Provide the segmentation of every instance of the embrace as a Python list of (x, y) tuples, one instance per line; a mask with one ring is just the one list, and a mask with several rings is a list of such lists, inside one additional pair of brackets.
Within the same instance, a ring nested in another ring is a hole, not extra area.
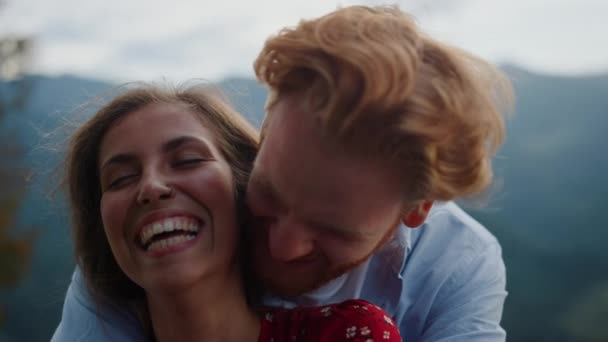
[(283, 30), (267, 40), (253, 65), (259, 81), (269, 89), (264, 123), (259, 134), (210, 87), (198, 85), (175, 87), (142, 84), (122, 92), (102, 107), (71, 136), (65, 167), (77, 267), (65, 299), (63, 316), (51, 341), (505, 341), (505, 331), (499, 326), (506, 293), (506, 276), (499, 243), (488, 231), (451, 201), (482, 192), (492, 181), (491, 159), (504, 138), (503, 112), (510, 99), (510, 84), (494, 66), (461, 50), (439, 42), (420, 32), (411, 17), (395, 7), (351, 6)]

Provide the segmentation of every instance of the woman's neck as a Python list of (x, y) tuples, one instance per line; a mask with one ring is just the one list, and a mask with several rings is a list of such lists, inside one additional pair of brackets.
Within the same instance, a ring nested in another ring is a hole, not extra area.
[(160, 342), (177, 341), (257, 341), (260, 327), (260, 319), (248, 305), (244, 293), (240, 276), (236, 275), (228, 275), (224, 277), (217, 277), (213, 279), (205, 279), (196, 285), (178, 292), (166, 293), (148, 293), (147, 298), (152, 324), (156, 340)]

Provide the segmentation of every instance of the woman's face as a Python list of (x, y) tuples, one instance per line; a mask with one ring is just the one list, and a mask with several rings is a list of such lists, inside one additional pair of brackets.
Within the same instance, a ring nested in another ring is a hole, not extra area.
[(174, 290), (189, 286), (200, 279), (236, 270), (235, 253), (238, 237), (238, 232), (232, 172), (215, 143), (215, 135), (183, 104), (153, 104), (127, 114), (110, 128), (102, 140), (99, 158), (99, 172), (102, 191), (101, 204), (101, 215), (106, 235), (117, 263), (129, 278), (148, 292)]

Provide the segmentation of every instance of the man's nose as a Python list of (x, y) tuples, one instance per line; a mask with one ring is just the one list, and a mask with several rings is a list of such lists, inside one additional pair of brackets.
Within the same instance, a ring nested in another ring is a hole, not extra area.
[(302, 225), (288, 218), (279, 219), (268, 228), (269, 249), (271, 256), (275, 259), (284, 262), (296, 261), (299, 259), (304, 258), (312, 254), (315, 246), (312, 234)]
[(171, 198), (174, 195), (174, 191), (165, 178), (160, 172), (153, 171), (144, 173), (141, 180), (137, 201), (140, 204), (148, 204)]

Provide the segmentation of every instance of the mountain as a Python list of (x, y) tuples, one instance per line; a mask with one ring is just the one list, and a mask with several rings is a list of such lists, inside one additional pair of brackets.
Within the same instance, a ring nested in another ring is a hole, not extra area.
[[(604, 202), (608, 187), (605, 177), (608, 172), (608, 155), (602, 149), (607, 141), (605, 131), (608, 126), (608, 75), (581, 77), (561, 77), (535, 74), (511, 66), (507, 71), (513, 81), (517, 98), (516, 111), (508, 121), (506, 142), (495, 161), (500, 186), (487, 207), (480, 210), (469, 210), (473, 215), (486, 224), (501, 242), (508, 275), (508, 289), (510, 293), (506, 303), (503, 323), (512, 341), (608, 341), (608, 328), (602, 324), (595, 325), (599, 338), (582, 335), (573, 320), (596, 322), (599, 317), (590, 317), (591, 309), (583, 314), (579, 308), (581, 302), (588, 303), (608, 290), (608, 252), (602, 244), (608, 237), (608, 228), (602, 215)], [(606, 300), (596, 302), (606, 305)]]
[[(517, 99), (515, 112), (508, 118), (506, 143), (495, 160), (498, 183), (481, 208), (470, 201), (461, 203), (470, 213), (486, 225), (500, 240), (508, 274), (508, 295), (503, 320), (510, 341), (608, 341), (608, 327), (604, 324), (608, 305), (608, 251), (603, 246), (608, 237), (608, 230), (602, 217), (604, 198), (608, 192), (608, 154), (603, 152), (608, 124), (608, 75), (572, 77), (560, 77), (533, 73), (513, 66), (506, 66), (505, 70), (513, 80)], [(95, 104), (83, 107), (79, 106), (109, 91), (114, 85), (72, 77), (55, 78), (32, 76), (27, 79), (31, 84), (30, 97), (23, 110), (11, 113), (0, 125), (0, 132), (10, 131), (27, 151), (22, 163), (32, 170), (28, 190), (19, 214), (19, 226), (39, 231), (30, 274), (14, 289), (0, 292), (0, 300), (9, 317), (0, 336), (11, 341), (41, 341), (48, 340), (60, 318), (61, 305), (73, 266), (66, 210), (60, 194), (48, 196), (60, 183), (52, 174), (61, 158), (60, 145), (66, 134), (56, 129), (72, 118), (95, 109)], [(257, 126), (261, 125), (266, 92), (254, 80), (235, 78), (223, 81), (219, 84), (235, 107)], [(6, 91), (6, 85), (0, 84), (0, 92)]]

